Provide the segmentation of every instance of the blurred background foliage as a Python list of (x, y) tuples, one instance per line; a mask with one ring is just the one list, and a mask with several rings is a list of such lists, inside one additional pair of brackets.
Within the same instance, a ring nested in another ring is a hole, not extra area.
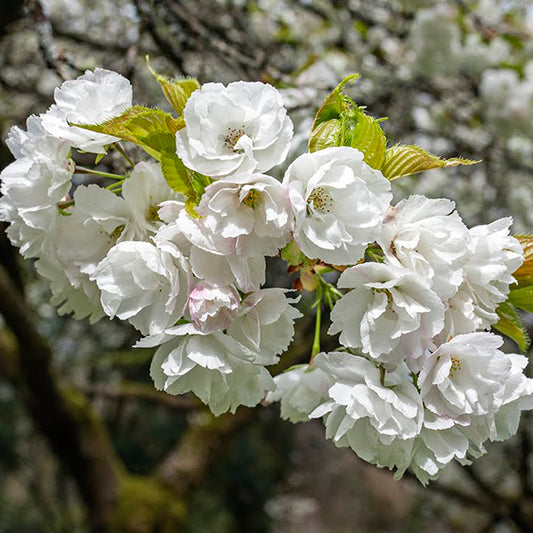
[[(214, 420), (193, 397), (174, 398), (155, 391), (149, 376), (150, 350), (130, 350), (137, 333), (120, 322), (102, 321), (94, 325), (59, 316), (49, 302), (48, 288), (8, 245), (2, 231), (0, 259), (15, 285), (23, 289), (35, 331), (28, 329), (27, 337), (38, 336), (50, 345), (51, 358), (41, 359), (48, 373), (43, 378), (23, 335), (0, 327), (0, 533), (116, 531), (135, 532), (277, 532), (284, 533), (533, 531), (532, 418), (524, 415), (518, 436), (505, 444), (491, 444), (488, 455), (469, 468), (453, 467), (425, 490), (408, 476), (401, 482), (325, 441), (319, 422), (294, 426), (280, 420), (277, 405), (247, 409)], [(382, 124), (390, 142), (415, 143), (446, 158), (457, 155), (484, 161), (475, 167), (436, 170), (394, 182), (396, 199), (415, 192), (452, 198), (469, 226), (512, 214), (515, 232), (531, 232), (533, 225), (533, 5), (528, 0), (372, 0), (25, 0), (3, 0), (0, 5), (0, 130), (3, 140), (12, 124), (22, 125), (29, 114), (43, 112), (52, 102), (54, 87), (88, 69), (103, 67), (118, 71), (132, 80), (135, 102), (167, 107), (144, 62), (148, 53), (155, 70), (173, 76), (193, 76), (205, 81), (264, 80), (281, 89), (297, 130), (289, 161), (305, 150), (313, 115), (324, 96), (347, 74), (361, 73), (350, 94), (374, 116), (390, 118)], [(72, 459), (46, 427), (46, 416), (54, 416), (53, 405), (43, 400), (40, 384), (55, 386), (81, 434), (81, 441), (65, 433), (65, 443), (81, 443), (81, 452)], [(293, 363), (309, 355), (309, 324), (302, 323), (289, 358)], [(285, 267), (271, 260), (268, 280), (287, 286)], [(77, 466), (81, 456), (102, 466), (102, 473), (93, 476)], [(12, 161), (8, 149), (0, 142), (0, 169)]]

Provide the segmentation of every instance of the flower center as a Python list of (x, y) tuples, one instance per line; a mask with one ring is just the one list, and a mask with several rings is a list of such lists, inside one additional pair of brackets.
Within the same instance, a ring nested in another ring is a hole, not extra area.
[(451, 366), (449, 376), (451, 378), (453, 378), (455, 373), (461, 369), (461, 364), (460, 360), (454, 357), (451, 357)]
[(124, 229), (125, 229), (125, 225), (118, 225), (114, 230), (109, 236), (109, 237), (112, 241), (116, 241), (121, 235)]
[(235, 145), (242, 136), (246, 134), (244, 123), (240, 128), (228, 128), (228, 132), (225, 137), (224, 142), (224, 146), (230, 150), (234, 150)]
[(327, 191), (325, 187), (320, 186), (313, 189), (309, 197), (307, 202), (308, 206), (312, 206), (316, 210), (323, 213), (329, 213), (334, 204), (331, 194)]
[(262, 196), (260, 191), (256, 189), (251, 189), (247, 194), (243, 200), (242, 203), (247, 206), (253, 209), (254, 209), (259, 205), (261, 204), (262, 200)]
[(160, 208), (158, 204), (152, 204), (148, 209), (146, 215), (146, 219), (151, 222), (160, 222), (161, 220), (158, 213), (159, 209)]
[(380, 288), (376, 288), (372, 289), (374, 293), (383, 293), (386, 295), (388, 308), (391, 309), (393, 302), (393, 298), (392, 294), (388, 289)]

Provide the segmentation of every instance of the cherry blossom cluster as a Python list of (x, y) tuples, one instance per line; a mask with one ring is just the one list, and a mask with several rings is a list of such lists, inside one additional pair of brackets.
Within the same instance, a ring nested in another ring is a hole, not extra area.
[[(1, 173), (0, 219), (9, 222), (8, 236), (24, 257), (36, 259), (36, 269), (49, 283), (58, 311), (94, 321), (106, 316), (127, 321), (143, 335), (136, 346), (156, 348), (150, 371), (156, 387), (170, 394), (193, 393), (216, 414), (267, 401), (281, 401), (281, 416), (294, 422), (320, 418), (337, 446), (350, 446), (360, 457), (376, 465), (395, 469), (400, 477), (409, 466), (424, 484), (454, 459), (463, 464), (483, 453), (485, 440), (505, 440), (516, 432), (521, 410), (533, 408), (533, 381), (524, 376), (525, 356), (501, 352), (502, 338), (485, 330), (498, 321), (497, 307), (507, 299), (514, 272), (523, 262), (522, 246), (510, 233), (511, 218), (467, 229), (451, 201), (414, 195), (392, 206), (391, 181), (365, 161), (364, 153), (350, 146), (332, 146), (296, 157), (281, 181), (265, 173), (286, 160), (294, 130), (278, 90), (261, 82), (207, 83), (190, 94), (182, 112), (183, 126), (175, 133), (175, 155), (191, 176), (201, 176), (204, 186), (194, 208), (172, 184), (157, 158), (135, 164), (124, 176), (82, 169), (103, 183), (79, 184), (80, 167), (71, 158), (80, 152), (104, 155), (111, 149), (123, 151), (118, 137), (78, 126), (102, 124), (132, 108), (131, 83), (115, 72), (98, 69), (64, 84), (55, 91), (55, 102), (46, 113), (28, 118), (26, 131), (13, 127), (6, 141), (16, 160)], [(267, 367), (278, 362), (294, 338), (298, 298), (283, 288), (265, 288), (265, 258), (281, 254), (316, 293), (317, 330), (309, 364), (296, 366), (273, 378)], [(330, 353), (320, 352), (322, 306), (330, 304), (330, 335), (338, 335), (338, 348)]]

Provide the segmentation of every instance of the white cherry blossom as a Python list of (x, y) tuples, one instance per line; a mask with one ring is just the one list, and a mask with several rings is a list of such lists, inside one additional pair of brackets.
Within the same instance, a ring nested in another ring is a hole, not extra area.
[(190, 275), (183, 257), (176, 248), (173, 254), (162, 250), (147, 242), (126, 241), (116, 244), (98, 265), (92, 276), (101, 291), (101, 301), (103, 309), (110, 318), (117, 317), (123, 320), (127, 320), (143, 334), (152, 334), (159, 333), (171, 326), (183, 316), (190, 288)]
[(50, 303), (57, 307), (59, 315), (72, 314), (78, 320), (88, 317), (91, 323), (95, 323), (105, 315), (100, 303), (100, 292), (96, 284), (90, 280), (85, 276), (79, 278), (79, 282), (74, 286), (71, 280), (67, 275), (63, 266), (57, 259), (50, 249), (48, 253), (44, 254), (36, 261), (35, 266), (38, 273), (49, 282), (52, 295)]
[(118, 138), (69, 125), (69, 123), (80, 124), (99, 124), (119, 115), (132, 105), (132, 88), (130, 82), (118, 73), (103, 69), (97, 69), (93, 71), (87, 71), (77, 79), (65, 81), (54, 93), (55, 102), (45, 114), (41, 115), (42, 126), (49, 134), (67, 141), (73, 146), (88, 152), (105, 153), (105, 146), (119, 140)]
[(431, 199), (418, 195), (414, 195), (390, 208), (387, 214), (378, 241), (389, 261), (398, 262), (406, 268), (410, 269), (429, 281), (434, 292), (445, 301), (456, 293), (463, 280), (463, 267), (472, 254), (472, 239), (467, 228), (454, 210), (455, 204), (448, 199)]
[(219, 83), (207, 83), (191, 95), (186, 104), (183, 115), (187, 126), (176, 133), (177, 154), (189, 168), (211, 177), (218, 177), (256, 172), (265, 172), (285, 160), (293, 133), (293, 125), (286, 113), (280, 93), (272, 86), (259, 82), (232, 82), (226, 87)]
[(280, 182), (269, 176), (258, 174), (252, 174), (226, 178), (215, 182), (206, 188), (197, 210), (198, 214), (203, 218), (203, 224), (214, 234), (227, 240), (228, 248), (240, 257), (247, 258), (255, 256), (273, 256), (291, 239), (292, 219), (292, 212), (284, 189)]
[(453, 418), (468, 415), (484, 415), (495, 413), (502, 405), (505, 389), (505, 383), (511, 370), (511, 360), (498, 349), (503, 343), (503, 338), (485, 331), (454, 336), (449, 342), (443, 344), (424, 361), (418, 379), (418, 383), (426, 408), (438, 415)]
[(265, 260), (264, 256), (241, 257), (235, 253), (235, 240), (226, 238), (213, 232), (207, 225), (203, 218), (193, 218), (184, 209), (179, 212), (177, 221), (173, 224), (171, 229), (165, 230), (164, 235), (174, 241), (178, 241), (183, 248), (183, 236), (190, 244), (189, 250), (191, 267), (194, 274), (198, 277), (216, 285), (225, 285), (234, 284), (242, 291), (247, 293), (258, 289), (265, 281)]
[[(309, 416), (313, 418), (325, 417), (326, 437), (332, 439), (338, 447), (349, 446), (363, 459), (381, 466), (388, 466), (409, 461), (411, 440), (420, 433), (423, 421), (423, 407), (421, 398), (415, 386), (409, 380), (397, 380), (398, 376), (392, 376), (391, 386), (382, 383), (379, 371), (375, 364), (365, 358), (345, 353), (332, 352), (318, 354), (315, 360), (316, 366), (333, 377), (335, 384), (328, 390), (329, 399), (314, 410)], [(393, 454), (394, 458), (384, 456), (384, 454)], [(395, 448), (397, 441), (408, 441), (399, 443)]]
[(326, 262), (339, 265), (356, 263), (363, 255), (367, 244), (377, 239), (380, 233), (383, 216), (392, 198), (389, 181), (378, 171), (370, 167), (363, 160), (363, 154), (354, 148), (327, 148), (316, 152), (303, 154), (294, 161), (287, 170), (283, 182), (288, 191), (289, 198), (296, 218), (294, 236), (299, 246), (307, 257), (320, 259)]
[(56, 204), (65, 198), (71, 186), (71, 179), (74, 169), (74, 163), (69, 156), (70, 147), (65, 143), (48, 135), (35, 137), (29, 135), (17, 149), (22, 157), (6, 167), (0, 175), (1, 182), (0, 219), (10, 223), (7, 233), (12, 243), (21, 248), (21, 254), (26, 257), (36, 257), (40, 254), (47, 236), (52, 229), (59, 214)]
[(509, 293), (510, 285), (515, 282), (512, 273), (523, 263), (523, 251), (519, 242), (509, 234), (509, 228), (512, 223), (512, 218), (503, 218), (495, 221), (490, 224), (477, 226), (470, 229), (470, 233), (473, 241), (474, 251), (470, 259), (464, 267), (464, 273), (463, 282), (458, 291), (449, 301), (446, 316), (446, 338), (455, 334), (471, 332), (480, 329), (485, 329), (498, 321), (496, 309), (501, 302), (505, 301)]
[(444, 306), (441, 300), (418, 274), (402, 267), (377, 263), (366, 263), (346, 269), (339, 278), (338, 287), (353, 289), (336, 302), (331, 314), (332, 324), (329, 330), (330, 334), (341, 333), (340, 341), (344, 346), (362, 349), (364, 353), (377, 360), (393, 366), (406, 359), (411, 363), (422, 355), (425, 349), (432, 345), (431, 339), (443, 329)]
[(278, 288), (268, 288), (251, 293), (242, 302), (238, 318), (234, 321), (228, 329), (228, 333), (242, 344), (258, 354), (256, 359), (262, 364), (269, 365), (275, 363), (279, 360), (278, 356), (288, 348), (294, 336), (294, 321), (301, 316), (300, 312), (290, 304), (296, 302), (296, 300), (285, 297), (286, 290)]
[(276, 385), (276, 390), (268, 393), (267, 398), (267, 402), (272, 402), (279, 401), (281, 405), (281, 417), (294, 423), (299, 422), (308, 421), (310, 413), (321, 404), (325, 402), (328, 398), (328, 390), (334, 383), (333, 377), (316, 366), (302, 365), (280, 374), (274, 378)]
[(190, 317), (198, 329), (205, 333), (209, 333), (218, 330), (223, 330), (230, 326), (237, 316), (239, 311), (240, 298), (236, 290), (231, 286), (218, 286), (210, 284), (204, 281), (200, 281), (193, 289), (190, 293), (188, 302)]
[(151, 364), (151, 375), (157, 389), (165, 391), (170, 394), (180, 394), (191, 391), (207, 404), (215, 416), (227, 411), (235, 412), (238, 405), (255, 406), (262, 400), (266, 391), (275, 389), (275, 385), (268, 371), (262, 366), (255, 363), (255, 354), (242, 345), (230, 336), (220, 332), (205, 334), (191, 324), (185, 324), (167, 330), (163, 334), (145, 338), (138, 343), (137, 347), (146, 347), (159, 346)]
[(135, 233), (140, 237), (155, 234), (162, 225), (158, 213), (161, 203), (171, 201), (177, 197), (167, 183), (162, 173), (160, 165), (156, 163), (141, 162), (136, 164), (130, 175), (125, 181), (122, 188), (122, 195), (129, 209), (131, 224), (135, 226)]

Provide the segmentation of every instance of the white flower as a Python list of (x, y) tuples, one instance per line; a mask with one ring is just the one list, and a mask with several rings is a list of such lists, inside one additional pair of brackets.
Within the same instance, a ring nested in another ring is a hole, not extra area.
[(161, 235), (158, 241), (165, 239), (176, 243), (177, 247), (183, 248), (183, 236), (190, 243), (189, 250), (189, 256), (192, 272), (199, 278), (207, 281), (215, 285), (226, 285), (235, 284), (237, 288), (246, 293), (259, 289), (265, 281), (265, 256), (258, 256), (246, 258), (239, 256), (235, 253), (235, 241), (214, 233), (206, 224), (204, 218), (192, 218), (183, 208), (179, 213), (177, 221), (161, 231)]
[(284, 107), (281, 95), (274, 87), (260, 82), (240, 82), (232, 82), (226, 87), (219, 83), (206, 83), (189, 97), (184, 110), (185, 128), (178, 131), (176, 135), (177, 154), (182, 159), (186, 166), (208, 176), (217, 177), (256, 172), (265, 172), (285, 160), (293, 133), (293, 127)]
[(146, 236), (157, 232), (162, 225), (161, 221), (158, 214), (160, 204), (164, 202), (173, 200), (177, 196), (169, 186), (162, 174), (160, 165), (155, 163), (141, 162), (136, 164), (130, 175), (125, 181), (122, 188), (122, 195), (129, 208), (131, 222), (135, 227), (135, 233), (139, 236)]
[(274, 378), (276, 385), (276, 390), (268, 393), (266, 400), (270, 402), (280, 401), (281, 405), (281, 417), (294, 423), (299, 422), (308, 421), (310, 413), (321, 404), (325, 402), (328, 398), (328, 390), (335, 383), (331, 375), (314, 366), (302, 365), (280, 374)]
[(454, 418), (469, 415), (484, 415), (496, 412), (502, 404), (505, 389), (504, 385), (511, 370), (511, 363), (508, 357), (498, 349), (503, 343), (503, 339), (496, 335), (484, 332), (458, 335), (442, 345), (424, 361), (418, 379), (418, 384), (426, 407), (438, 415)]
[(378, 238), (381, 227), (383, 216), (391, 200), (390, 183), (381, 173), (367, 165), (363, 160), (363, 154), (354, 148), (340, 147), (327, 149), (301, 155), (288, 168), (283, 181), (288, 190), (289, 198), (296, 217), (295, 238), (304, 254), (311, 258), (317, 258), (331, 264), (355, 264), (363, 255), (367, 245)]
[(85, 74), (76, 79), (64, 82), (54, 93), (55, 103), (45, 114), (41, 115), (43, 128), (50, 134), (67, 141), (72, 145), (84, 151), (98, 153), (105, 153), (105, 145), (118, 141), (117, 137), (94, 132), (70, 125), (67, 123), (86, 124), (100, 124), (123, 113), (126, 109), (132, 106), (132, 88), (130, 83), (127, 79), (115, 72), (97, 68), (94, 72), (87, 70)]
[(371, 357), (390, 365), (395, 365), (406, 359), (411, 364), (413, 359), (420, 357), (425, 349), (431, 345), (431, 339), (443, 329), (444, 306), (440, 299), (416, 273), (401, 267), (376, 263), (365, 263), (345, 270), (338, 280), (339, 288), (353, 288), (337, 301), (331, 314), (332, 324), (329, 330), (330, 335), (341, 332), (340, 341), (346, 347), (360, 348)]
[(6, 144), (15, 158), (20, 159), (27, 156), (32, 157), (23, 148), (24, 145), (29, 139), (37, 137), (42, 137), (47, 135), (46, 131), (42, 128), (42, 119), (34, 114), (27, 118), (26, 124), (27, 130), (21, 130), (18, 126), (14, 126), (10, 129), (6, 140)]
[(215, 182), (206, 188), (196, 212), (203, 217), (203, 223), (214, 234), (227, 240), (229, 248), (240, 257), (248, 258), (255, 256), (273, 256), (291, 239), (292, 213), (283, 187), (280, 182), (269, 176), (258, 174), (252, 174), (226, 178)]
[[(468, 464), (467, 455), (472, 444), (464, 433), (452, 422), (445, 418), (436, 416), (433, 412), (425, 410), (423, 428), (412, 444), (412, 456), (410, 466), (420, 482), (425, 485), (431, 480), (437, 479), (448, 464), (454, 459), (464, 464)], [(396, 477), (401, 477), (408, 465), (401, 465)]]
[(198, 329), (205, 333), (209, 333), (218, 330), (224, 330), (234, 321), (238, 314), (239, 310), (239, 296), (236, 290), (232, 287), (228, 285), (224, 286), (216, 286), (201, 280), (193, 289), (189, 296), (189, 312), (192, 320)]
[(472, 239), (468, 230), (457, 213), (453, 211), (455, 204), (447, 199), (431, 199), (418, 195), (414, 195), (390, 208), (378, 240), (387, 258), (392, 262), (397, 261), (406, 268), (414, 271), (429, 281), (436, 294), (443, 299), (448, 299), (455, 294), (463, 279), (463, 267), (472, 253)]
[(190, 282), (188, 268), (181, 254), (175, 249), (173, 254), (162, 250), (147, 242), (125, 241), (115, 245), (98, 265), (92, 276), (101, 291), (101, 301), (103, 309), (110, 318), (117, 317), (123, 320), (127, 320), (143, 334), (152, 334), (159, 333), (171, 326), (182, 317), (189, 293)]
[(41, 252), (45, 240), (52, 229), (59, 214), (57, 205), (67, 194), (71, 185), (70, 181), (74, 170), (74, 163), (69, 157), (70, 146), (50, 136), (34, 136), (29, 135), (16, 150), (22, 156), (4, 169), (0, 175), (1, 180), (0, 219), (11, 223), (7, 231), (8, 236), (13, 244), (20, 247), (21, 254), (26, 257), (37, 257)]
[(228, 329), (228, 334), (257, 354), (257, 361), (266, 365), (275, 364), (278, 360), (278, 356), (288, 348), (294, 336), (294, 320), (302, 314), (290, 304), (296, 301), (285, 296), (286, 290), (278, 288), (270, 288), (257, 291), (249, 295), (242, 301), (239, 316)]
[(328, 354), (322, 353), (315, 358), (315, 365), (332, 376), (335, 382), (328, 393), (330, 399), (318, 407), (310, 414), (310, 418), (319, 418), (325, 416), (326, 437), (332, 439), (338, 447), (349, 446), (363, 459), (379, 466), (391, 466), (395, 464), (408, 462), (410, 457), (410, 442), (406, 443), (397, 441), (409, 441), (420, 433), (423, 420), (423, 405), (418, 391), (411, 382), (398, 375), (386, 375), (392, 378), (391, 386), (382, 384), (379, 371), (373, 363), (365, 358), (344, 353), (333, 352)]
[(68, 314), (72, 314), (78, 320), (88, 317), (91, 323), (95, 323), (105, 315), (100, 304), (100, 292), (96, 284), (88, 279), (88, 277), (81, 278), (77, 286), (73, 286), (72, 282), (66, 274), (63, 266), (58, 261), (56, 257), (53, 253), (46, 253), (36, 261), (35, 266), (38, 273), (49, 282), (52, 295), (50, 303), (58, 308), (59, 315)]
[(60, 217), (55, 231), (51, 237), (51, 243), (54, 248), (53, 253), (62, 265), (67, 275), (73, 284), (77, 286), (77, 280), (81, 277), (85, 278), (93, 273), (97, 265), (117, 242), (135, 237), (135, 229), (130, 222), (130, 213), (125, 201), (110, 191), (100, 187), (94, 183), (88, 186), (79, 186), (74, 193), (75, 206), (69, 210), (70, 216)]
[(206, 335), (191, 324), (186, 324), (169, 329), (163, 334), (145, 338), (138, 343), (137, 347), (149, 347), (159, 345), (151, 365), (151, 375), (154, 380), (156, 388), (171, 394), (180, 394), (191, 391), (207, 404), (215, 415), (228, 411), (234, 412), (239, 405), (255, 406), (262, 400), (266, 391), (274, 389), (274, 383), (268, 371), (262, 366), (254, 363), (254, 354), (231, 337), (220, 332), (216, 332)]
[(503, 394), (500, 407), (497, 411), (489, 416), (473, 416), (472, 426), (480, 437), (494, 441), (500, 441), (505, 440), (516, 434), (519, 424), (522, 410), (533, 410), (533, 379), (527, 378), (523, 372), (528, 363), (528, 359), (522, 355), (501, 353), (503, 357), (507, 358), (510, 366), (509, 372), (501, 377), (503, 389)]
[(512, 218), (503, 218), (495, 221), (488, 225), (477, 226), (470, 229), (474, 248), (473, 254), (465, 266), (463, 282), (455, 296), (450, 299), (446, 316), (447, 323), (446, 328), (447, 336), (474, 331), (487, 328), (498, 321), (498, 316), (495, 311), (499, 304), (507, 299), (509, 292), (509, 285), (515, 281), (511, 274), (523, 263), (523, 252), (520, 243), (514, 238), (509, 235), (509, 227), (512, 222)]

